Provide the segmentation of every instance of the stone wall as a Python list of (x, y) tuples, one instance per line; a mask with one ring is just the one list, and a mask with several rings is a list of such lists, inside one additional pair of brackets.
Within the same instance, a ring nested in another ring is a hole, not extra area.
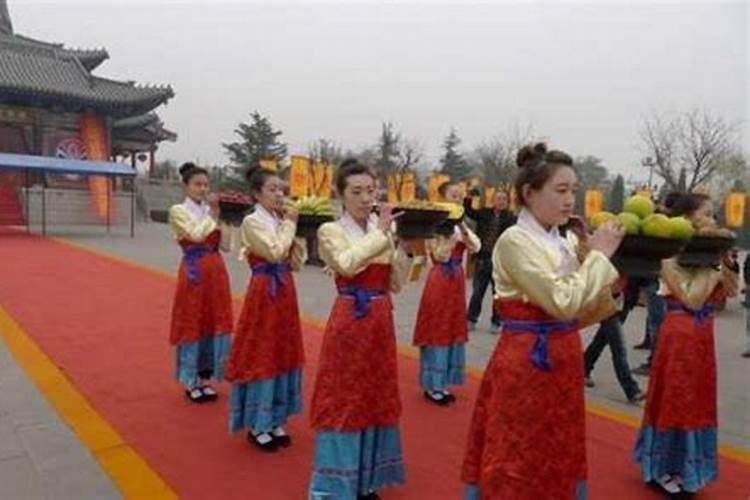
[[(44, 202), (46, 206), (46, 221), (48, 225), (59, 224), (106, 224), (106, 220), (99, 219), (95, 214), (93, 209), (90, 194), (87, 190), (63, 189), (57, 189), (47, 188), (44, 193)], [(26, 206), (27, 189), (21, 189), (21, 198), (22, 208), (25, 214), (30, 217), (29, 221), (34, 226), (42, 223), (43, 193), (41, 187), (33, 187), (28, 190), (29, 201), (28, 214), (26, 214), (27, 204)], [(110, 221), (111, 225), (129, 225), (131, 214), (131, 194), (127, 192), (114, 192), (112, 196), (112, 213)]]

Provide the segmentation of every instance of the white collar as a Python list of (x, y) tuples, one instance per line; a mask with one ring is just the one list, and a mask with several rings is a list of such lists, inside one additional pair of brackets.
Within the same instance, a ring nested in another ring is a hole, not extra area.
[(189, 197), (187, 197), (183, 203), (185, 207), (195, 218), (200, 219), (206, 217), (209, 213), (210, 209), (208, 205), (204, 200), (198, 203)]
[(545, 229), (527, 208), (522, 208), (518, 216), (517, 224), (533, 234), (540, 237), (546, 241), (553, 242), (562, 240), (557, 226), (552, 227), (550, 230)]
[(357, 222), (353, 218), (348, 212), (344, 211), (339, 220), (339, 224), (345, 231), (348, 235), (354, 239), (359, 239), (365, 236), (376, 228), (377, 218), (374, 214), (371, 214), (367, 222), (366, 230)]
[(536, 237), (540, 239), (543, 244), (552, 251), (557, 258), (558, 266), (557, 271), (559, 275), (564, 275), (574, 271), (577, 266), (577, 259), (569, 241), (562, 237), (557, 226), (553, 227), (549, 230), (545, 229), (528, 209), (523, 208), (518, 215), (517, 225)]
[(276, 231), (281, 223), (281, 220), (274, 214), (265, 209), (262, 205), (256, 203), (255, 208), (255, 213), (257, 218), (267, 226), (270, 230)]

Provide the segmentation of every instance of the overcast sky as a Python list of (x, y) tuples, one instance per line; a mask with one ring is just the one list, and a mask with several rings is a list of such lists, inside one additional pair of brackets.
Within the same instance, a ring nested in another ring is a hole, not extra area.
[[(346, 147), (356, 148), (375, 141), (382, 120), (391, 120), (407, 135), (424, 141), (430, 165), (437, 165), (442, 139), (454, 125), (467, 148), (506, 129), (514, 122), (532, 123), (535, 133), (574, 155), (592, 154), (603, 159), (610, 170), (645, 177), (637, 133), (642, 117), (652, 110), (669, 111), (703, 107), (734, 121), (750, 117), (748, 94), (748, 2), (663, 3), (643, 2), (524, 2), (485, 4), (389, 3), (324, 3), (176, 2), (8, 0), (16, 33), (79, 47), (106, 47), (112, 57), (97, 70), (98, 75), (174, 86), (176, 97), (158, 111), (169, 128), (179, 133), (179, 142), (161, 147), (159, 158), (198, 159), (206, 164), (227, 162), (220, 143), (233, 140), (234, 126), (256, 108), (281, 129), (292, 153), (304, 153), (308, 144), (318, 137), (333, 138)], [(750, 139), (745, 131), (744, 148), (750, 151)]]

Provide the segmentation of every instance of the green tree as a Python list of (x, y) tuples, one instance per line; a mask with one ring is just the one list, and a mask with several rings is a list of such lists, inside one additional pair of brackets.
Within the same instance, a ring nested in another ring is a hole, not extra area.
[(618, 175), (615, 180), (610, 191), (608, 199), (608, 210), (613, 213), (620, 213), (623, 209), (625, 192), (623, 175)]
[(578, 179), (578, 189), (576, 197), (576, 212), (580, 214), (584, 213), (585, 199), (585, 194), (588, 189), (602, 188), (608, 176), (608, 171), (599, 158), (589, 155), (576, 158), (574, 163)]
[(440, 160), (441, 166), (441, 173), (448, 175), (452, 180), (461, 181), (471, 176), (473, 168), (466, 160), (458, 149), (461, 143), (461, 139), (459, 138), (455, 129), (451, 128), (449, 135), (444, 139), (443, 146), (444, 153)]
[(232, 164), (232, 174), (228, 180), (230, 184), (244, 183), (244, 175), (248, 169), (257, 165), (261, 159), (272, 159), (280, 163), (287, 157), (287, 145), (280, 140), (283, 131), (274, 129), (268, 117), (263, 116), (255, 110), (251, 115), (251, 123), (240, 123), (234, 131), (235, 135), (239, 137), (239, 141), (235, 142), (222, 144)]
[(151, 178), (166, 180), (179, 180), (180, 178), (179, 169), (177, 164), (174, 160), (169, 159), (161, 161), (157, 161), (154, 165), (154, 167), (151, 173)]

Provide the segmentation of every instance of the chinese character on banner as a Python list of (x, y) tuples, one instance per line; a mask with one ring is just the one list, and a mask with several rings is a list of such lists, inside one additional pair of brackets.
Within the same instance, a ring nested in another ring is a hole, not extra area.
[(310, 180), (311, 163), (309, 158), (303, 156), (293, 155), (291, 158), (290, 181), (290, 196), (293, 198), (299, 198), (308, 195)]
[(403, 175), (401, 185), (401, 201), (413, 201), (416, 197), (416, 186), (415, 177), (413, 173), (408, 173)]
[(602, 212), (603, 202), (603, 196), (601, 191), (597, 190), (587, 190), (585, 194), (585, 217), (590, 218), (597, 213)]
[(309, 192), (313, 195), (325, 198), (330, 198), (333, 182), (333, 168), (330, 164), (315, 162), (312, 166), (312, 174), (309, 176), (311, 184), (311, 188)]
[(732, 192), (728, 194), (725, 204), (725, 218), (727, 227), (740, 228), (744, 225), (744, 220), (746, 197), (745, 193), (737, 192)]
[(439, 194), (438, 189), (441, 185), (450, 180), (449, 176), (441, 174), (433, 174), (428, 181), (428, 200), (434, 202), (439, 201)]

